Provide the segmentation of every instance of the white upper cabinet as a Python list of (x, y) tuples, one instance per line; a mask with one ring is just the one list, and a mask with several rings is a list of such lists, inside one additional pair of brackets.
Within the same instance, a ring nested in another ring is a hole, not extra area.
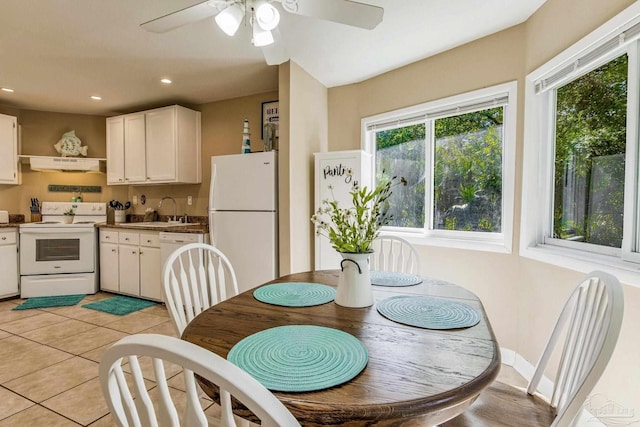
[(0, 114), (0, 184), (20, 184), (20, 175), (18, 159), (17, 121), (16, 117)]
[[(140, 184), (146, 182), (145, 137), (145, 113), (138, 113), (124, 116), (124, 161), (125, 183), (130, 184)], [(109, 163), (109, 158), (106, 162)]]
[(107, 146), (106, 146), (108, 162), (107, 175), (107, 182), (110, 184), (125, 184), (124, 157), (124, 116), (115, 117), (107, 118), (106, 123)]
[(201, 183), (201, 113), (179, 106), (166, 107), (107, 119), (107, 184), (114, 184)]

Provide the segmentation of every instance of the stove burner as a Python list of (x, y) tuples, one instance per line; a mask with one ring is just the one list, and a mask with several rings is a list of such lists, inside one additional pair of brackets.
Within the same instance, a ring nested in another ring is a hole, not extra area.
[(93, 224), (96, 222), (92, 221), (78, 221), (76, 222), (72, 223), (74, 224)]
[(54, 221), (44, 221), (40, 222), (35, 223), (37, 224), (60, 224), (60, 222)]

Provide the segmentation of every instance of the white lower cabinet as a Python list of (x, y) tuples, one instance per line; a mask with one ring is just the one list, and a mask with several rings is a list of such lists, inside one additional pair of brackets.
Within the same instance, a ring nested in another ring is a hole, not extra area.
[(160, 248), (159, 243), (159, 232), (149, 231), (116, 231), (112, 229), (100, 229), (100, 255), (101, 289), (103, 290), (161, 301), (162, 297)]
[(0, 230), (0, 272), (2, 276), (0, 280), (0, 298), (19, 295), (19, 283), (18, 262), (17, 229)]

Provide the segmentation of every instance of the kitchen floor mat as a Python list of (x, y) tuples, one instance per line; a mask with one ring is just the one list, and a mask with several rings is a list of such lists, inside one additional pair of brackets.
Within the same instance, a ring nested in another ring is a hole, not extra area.
[(124, 296), (117, 296), (112, 298), (102, 300), (95, 302), (84, 304), (82, 307), (121, 316), (156, 305), (155, 302)]
[(25, 302), (14, 308), (11, 310), (21, 310), (43, 308), (65, 306), (72, 306), (77, 304), (87, 295), (84, 294), (80, 295), (47, 296), (28, 298)]

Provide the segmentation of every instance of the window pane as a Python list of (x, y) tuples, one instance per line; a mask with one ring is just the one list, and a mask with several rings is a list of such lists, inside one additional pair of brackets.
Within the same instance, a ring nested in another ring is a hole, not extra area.
[(425, 213), (425, 124), (418, 124), (384, 131), (376, 132), (376, 180), (378, 184), (394, 176), (406, 179), (406, 185), (395, 185), (392, 190), (392, 194), (388, 201), (388, 210), (393, 218), (389, 224), (391, 226), (415, 228), (424, 228)]
[(624, 55), (558, 89), (556, 101), (555, 180), (553, 233), (556, 238), (620, 248), (623, 234), (624, 187), (626, 136), (627, 80), (627, 56)]
[(434, 193), (434, 228), (439, 229), (490, 232), (501, 232), (502, 214), (502, 156), (504, 107), (499, 107), (435, 120)]

